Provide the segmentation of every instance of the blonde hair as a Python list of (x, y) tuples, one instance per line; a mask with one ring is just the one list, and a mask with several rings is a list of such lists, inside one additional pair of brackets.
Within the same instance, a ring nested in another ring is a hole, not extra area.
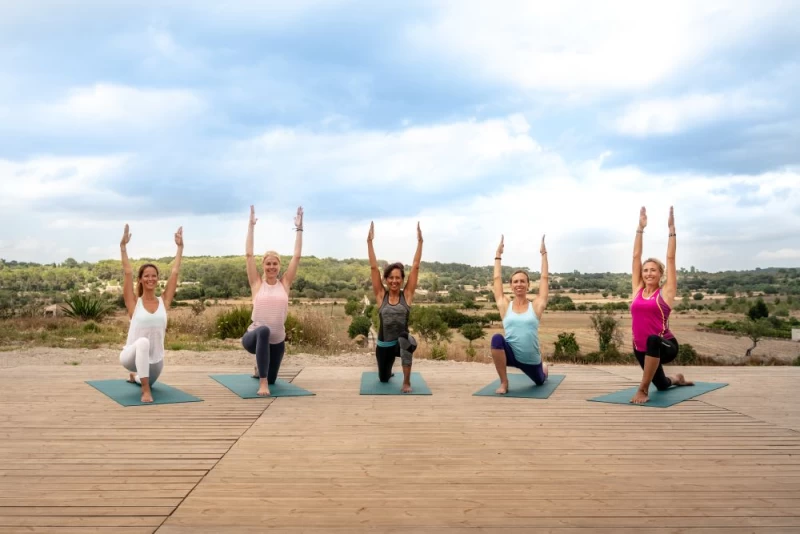
[(650, 263), (655, 263), (658, 268), (661, 275), (660, 278), (659, 285), (663, 285), (666, 280), (665, 270), (665, 266), (660, 260), (651, 257), (646, 259), (642, 264), (642, 270), (645, 264)]
[[(277, 261), (279, 265), (279, 272), (282, 265), (282, 263), (281, 259), (279, 255), (276, 251), (272, 250), (267, 250), (269, 251), (266, 251), (262, 258), (262, 265), (263, 267), (263, 263), (268, 259), (266, 258), (274, 257)], [(265, 272), (262, 276), (266, 276)]]

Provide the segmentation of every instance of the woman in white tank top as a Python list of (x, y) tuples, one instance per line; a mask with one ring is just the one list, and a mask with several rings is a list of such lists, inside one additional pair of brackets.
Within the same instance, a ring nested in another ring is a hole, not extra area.
[(176, 292), (183, 249), (182, 226), (175, 233), (175, 242), (178, 248), (169, 279), (162, 295), (158, 298), (155, 292), (158, 285), (159, 274), (157, 266), (148, 263), (141, 266), (138, 271), (138, 282), (135, 294), (133, 284), (133, 273), (127, 254), (126, 246), (131, 239), (127, 223), (120, 244), (124, 276), (123, 293), (125, 303), (131, 322), (126, 344), (120, 354), (120, 361), (124, 367), (130, 371), (129, 382), (141, 384), (142, 390), (141, 401), (147, 403), (153, 402), (151, 386), (157, 379), (163, 368), (164, 340), (167, 323), (167, 311)]
[(254, 258), (254, 228), (257, 220), (254, 213), (254, 207), (251, 205), (246, 244), (246, 264), (248, 279), (253, 299), (253, 309), (250, 326), (241, 340), (243, 347), (250, 353), (255, 355), (256, 363), (253, 378), (259, 378), (258, 396), (270, 396), (269, 385), (275, 383), (285, 350), (285, 323), (288, 313), (288, 296), (300, 262), (302, 246), (303, 218), (303, 208), (298, 207), (295, 219), (296, 238), (293, 255), (283, 276), (279, 278), (281, 260), (277, 252), (267, 251), (262, 258), (263, 278), (259, 275)]

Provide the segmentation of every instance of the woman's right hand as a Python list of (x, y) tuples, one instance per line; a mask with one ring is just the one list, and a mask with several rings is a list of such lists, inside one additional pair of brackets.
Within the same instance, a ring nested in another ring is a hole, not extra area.
[(374, 222), (371, 222), (369, 231), (367, 239), (368, 242), (372, 242), (374, 238)]
[(496, 257), (501, 257), (503, 253), (504, 249), (504, 235), (501, 235), (501, 240), (496, 252)]
[(124, 232), (120, 242), (120, 246), (124, 248), (128, 243), (133, 235), (129, 233), (129, 226), (127, 223), (124, 228)]
[(646, 209), (645, 207), (641, 207), (640, 211), (639, 222), (639, 229), (643, 229), (642, 230), (646, 227), (647, 223), (647, 218)]
[(250, 207), (250, 215), (249, 222), (250, 226), (255, 226), (257, 219), (255, 216), (254, 211), (254, 207), (252, 204)]

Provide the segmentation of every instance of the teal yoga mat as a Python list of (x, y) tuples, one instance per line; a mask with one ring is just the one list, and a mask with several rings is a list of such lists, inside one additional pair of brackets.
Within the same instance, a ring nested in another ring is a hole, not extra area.
[(142, 394), (141, 387), (137, 384), (130, 383), (122, 379), (109, 380), (87, 381), (86, 383), (95, 388), (120, 404), (124, 406), (131, 406), (154, 405), (193, 402), (202, 402), (202, 400), (175, 388), (157, 381), (151, 387), (152, 394), (154, 401), (153, 403), (142, 403), (140, 399)]
[(630, 401), (638, 388), (634, 387), (594, 398), (588, 400), (590, 401), (649, 407), (665, 408), (693, 398), (714, 390), (719, 389), (728, 385), (727, 383), (696, 382), (693, 386), (672, 387), (665, 391), (659, 391), (651, 384), (649, 392), (649, 402), (639, 405), (632, 404)]
[(546, 399), (551, 395), (564, 379), (566, 375), (549, 375), (544, 384), (540, 386), (536, 386), (528, 376), (520, 373), (508, 373), (509, 385), (509, 389), (508, 393), (504, 395), (496, 394), (495, 390), (500, 386), (500, 382), (499, 378), (490, 384), (473, 394), (473, 396), (484, 396), (505, 397)]
[(281, 379), (277, 379), (275, 383), (269, 386), (270, 393), (270, 397), (259, 397), (257, 393), (259, 386), (259, 380), (248, 374), (226, 374), (222, 375), (210, 375), (210, 377), (224, 386), (244, 399), (279, 397), (308, 396), (316, 395), (314, 393)]
[(425, 381), (420, 374), (412, 371), (410, 379), (412, 391), (411, 393), (402, 393), (401, 390), (403, 380), (403, 376), (402, 372), (398, 372), (385, 383), (380, 382), (378, 376), (378, 372), (364, 372), (362, 375), (360, 391), (360, 395), (430, 395), (432, 394)]

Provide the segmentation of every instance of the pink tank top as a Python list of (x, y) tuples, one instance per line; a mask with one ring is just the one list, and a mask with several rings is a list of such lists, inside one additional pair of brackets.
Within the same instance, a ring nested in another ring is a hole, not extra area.
[(642, 298), (643, 287), (637, 293), (630, 307), (634, 349), (643, 352), (647, 349), (647, 338), (651, 335), (657, 335), (669, 340), (674, 337), (669, 328), (669, 317), (671, 310), (664, 300), (660, 293), (660, 288), (648, 299)]
[(253, 311), (251, 317), (252, 324), (248, 327), (248, 331), (261, 326), (267, 326), (270, 330), (269, 344), (276, 344), (285, 340), (285, 323), (288, 312), (288, 295), (280, 281), (273, 285), (269, 285), (264, 281), (254, 299), (253, 304)]

